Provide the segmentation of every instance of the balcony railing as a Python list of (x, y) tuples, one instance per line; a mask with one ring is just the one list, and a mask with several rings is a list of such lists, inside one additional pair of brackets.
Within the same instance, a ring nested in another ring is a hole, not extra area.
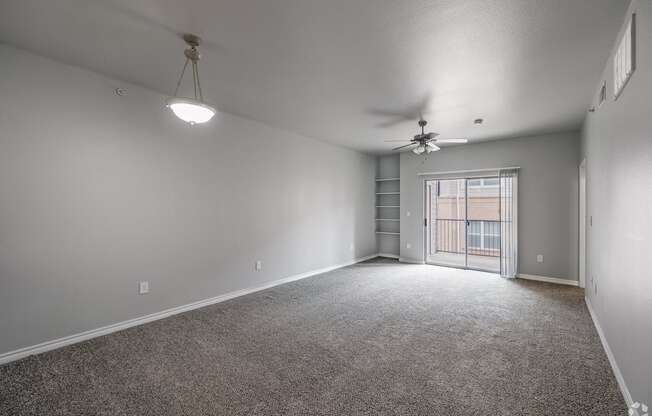
[(434, 252), (444, 252), (460, 254), (465, 254), (468, 249), (468, 254), (473, 255), (493, 257), (499, 257), (501, 248), (500, 235), (500, 221), (491, 220), (438, 219), (435, 221), (436, 229), (431, 234), (433, 241), (431, 241), (431, 250)]

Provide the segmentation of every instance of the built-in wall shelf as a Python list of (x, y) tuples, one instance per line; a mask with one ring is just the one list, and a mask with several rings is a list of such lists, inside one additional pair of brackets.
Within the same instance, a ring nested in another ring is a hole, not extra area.
[(398, 258), (400, 253), (401, 233), (401, 200), (400, 158), (398, 154), (377, 157), (377, 164), (378, 163), (375, 177), (375, 230), (377, 250), (380, 253), (385, 253), (394, 257)]

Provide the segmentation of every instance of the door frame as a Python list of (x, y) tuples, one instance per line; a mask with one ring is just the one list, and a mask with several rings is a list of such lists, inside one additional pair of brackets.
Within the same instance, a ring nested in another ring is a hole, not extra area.
[[(425, 177), (423, 183), (423, 188), (422, 195), (424, 199), (423, 210), (424, 226), (423, 231), (424, 263), (436, 266), (478, 271), (501, 274), (501, 271), (490, 270), (473, 267), (469, 267), (468, 257), (469, 225), (468, 211), (468, 181), (473, 179), (496, 178), (500, 178), (499, 174), (486, 172), (485, 174), (472, 174), (459, 176), (445, 177)], [(463, 222), (464, 226), (465, 244), (465, 265), (444, 265), (429, 261), (430, 239), (428, 228), (432, 226), (431, 211), (432, 187), (429, 188), (428, 182), (439, 181), (445, 180), (465, 180), (464, 189), (465, 217)], [(500, 179), (499, 182), (499, 198), (498, 206), (500, 218)], [(502, 246), (502, 234), (499, 238)], [(500, 232), (502, 233), (502, 227), (499, 227)], [(502, 263), (499, 256), (499, 263)]]
[(586, 159), (583, 159), (579, 166), (579, 246), (579, 262), (578, 266), (579, 284), (580, 288), (585, 288), (586, 284), (587, 245), (586, 243), (587, 223), (587, 178)]

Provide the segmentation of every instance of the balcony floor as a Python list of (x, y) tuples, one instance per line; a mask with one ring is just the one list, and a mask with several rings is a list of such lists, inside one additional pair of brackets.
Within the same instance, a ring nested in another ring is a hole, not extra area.
[[(428, 263), (434, 263), (442, 266), (465, 267), (465, 254), (452, 253), (446, 252), (436, 252), (436, 253), (429, 255), (427, 259)], [(481, 256), (468, 254), (468, 268), (477, 269), (498, 273), (500, 272), (500, 258), (498, 257)]]

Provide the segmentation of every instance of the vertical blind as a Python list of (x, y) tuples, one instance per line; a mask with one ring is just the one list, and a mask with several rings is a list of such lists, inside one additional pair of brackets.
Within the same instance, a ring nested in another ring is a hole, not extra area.
[(502, 277), (509, 278), (515, 278), (517, 274), (518, 258), (518, 235), (517, 220), (518, 214), (517, 207), (518, 169), (501, 170), (499, 175), (500, 181), (500, 216), (501, 238), (500, 271)]

